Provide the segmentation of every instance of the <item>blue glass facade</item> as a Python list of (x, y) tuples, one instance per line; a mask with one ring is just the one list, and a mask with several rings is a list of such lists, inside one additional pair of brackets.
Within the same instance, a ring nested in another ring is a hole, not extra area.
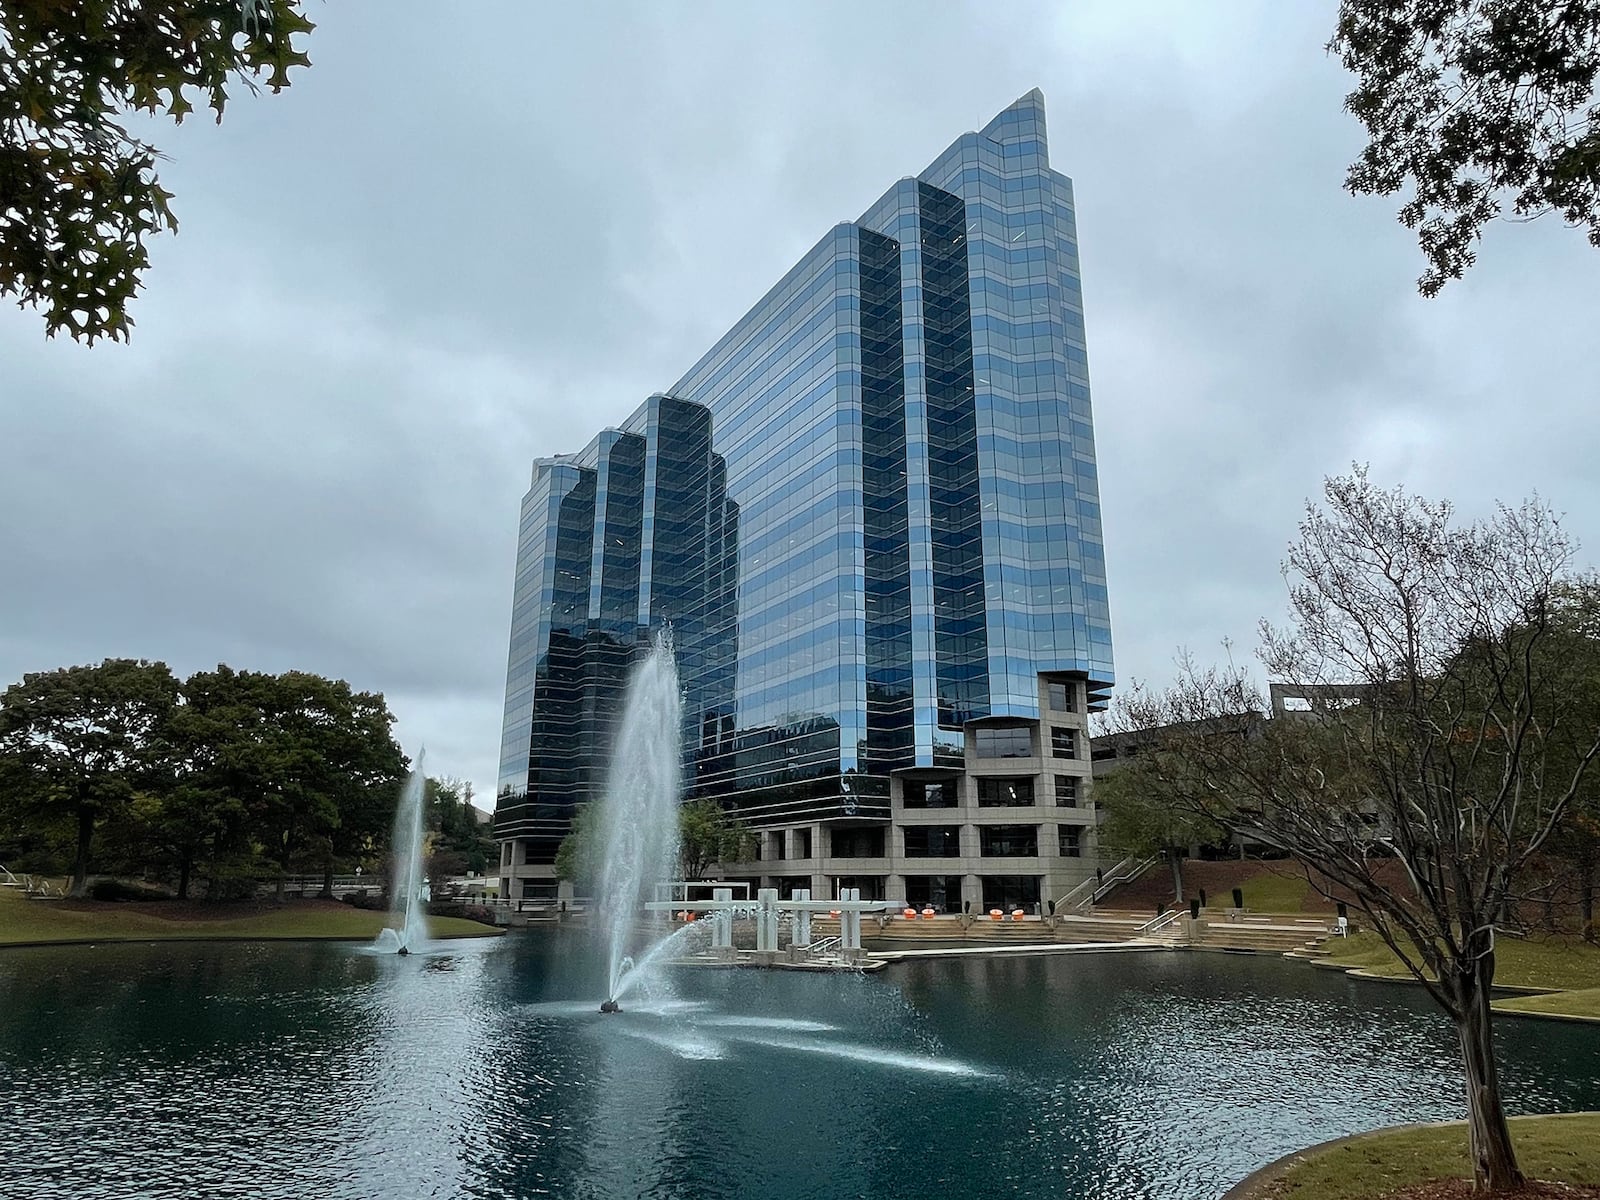
[(1035, 91), (948, 149), (919, 177), (899, 182), (857, 222), (835, 227), (685, 377), (577, 454), (538, 461), (522, 509), (496, 829), (533, 863), (549, 863), (574, 807), (601, 786), (610, 728), (630, 661), (658, 625), (673, 625), (686, 698), (685, 777), (692, 795), (716, 797), (759, 826), (797, 821), (888, 822), (908, 779), (933, 779), (971, 762), (973, 730), (1002, 720), (1041, 722), (1041, 679), (1074, 680), (1092, 708), (1114, 681), (1071, 181), (1048, 166), (1042, 97)]

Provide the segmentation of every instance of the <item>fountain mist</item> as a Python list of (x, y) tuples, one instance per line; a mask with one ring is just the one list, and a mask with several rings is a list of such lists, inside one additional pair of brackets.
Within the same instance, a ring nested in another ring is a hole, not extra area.
[[(598, 827), (601, 861), (598, 883), (599, 927), (609, 949), (607, 998), (615, 1000), (623, 980), (627, 947), (643, 903), (653, 897), (653, 885), (673, 877), (678, 859), (681, 752), (681, 699), (677, 669), (670, 633), (657, 633), (652, 649), (635, 670), (617, 735), (607, 787), (600, 804)], [(638, 971), (628, 971), (629, 987), (640, 976)]]
[(415, 766), (404, 787), (397, 808), (391, 844), (394, 856), (391, 890), (391, 911), (397, 923), (396, 927), (383, 929), (377, 941), (377, 949), (393, 952), (410, 951), (421, 947), (427, 940), (423, 871), (426, 780), (423, 768), (423, 753), (419, 752)]

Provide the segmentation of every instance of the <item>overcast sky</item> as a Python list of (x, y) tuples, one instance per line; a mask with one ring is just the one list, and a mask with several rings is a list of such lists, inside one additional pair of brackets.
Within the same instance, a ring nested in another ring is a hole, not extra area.
[(1334, 4), (940, 3), (540, 5), (343, 0), (313, 4), (312, 67), (283, 95), (238, 96), (220, 129), (203, 119), (155, 132), (183, 231), (157, 240), (131, 346), (46, 341), (36, 312), (0, 308), (0, 678), (118, 655), (164, 659), (181, 673), (215, 665), (320, 672), (387, 693), (408, 753), (427, 743), (430, 771), (471, 778), (484, 801), (494, 792), (518, 510), (533, 456), (573, 450), (679, 376), (818, 238), (1035, 85), (1046, 93), (1052, 160), (1075, 184), (1118, 676), (1164, 681), (1180, 644), (1212, 658), (1225, 638), (1253, 647), (1255, 621), (1283, 610), (1279, 564), (1305, 498), (1353, 461), (1475, 514), (1539, 490), (1582, 538), (1600, 547), (1594, 343), (1600, 321), (1600, 255), (1558, 223), (1492, 227), (1471, 276), (1430, 302), (1415, 293), (1421, 258), (1388, 201), (1351, 199), (1340, 186), (1361, 134), (1340, 104), (1350, 81), (1324, 51)]

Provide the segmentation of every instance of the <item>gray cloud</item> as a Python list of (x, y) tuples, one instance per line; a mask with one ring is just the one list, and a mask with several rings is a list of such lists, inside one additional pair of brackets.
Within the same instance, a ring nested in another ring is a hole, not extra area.
[(1413, 291), (1421, 260), (1388, 203), (1345, 197), (1339, 185), (1360, 133), (1339, 108), (1347, 80), (1322, 50), (1334, 6), (1008, 5), (611, 6), (588, 12), (504, 3), (455, 9), (396, 2), (319, 6), (312, 69), (282, 96), (240, 97), (225, 124), (156, 130), (184, 231), (158, 243), (131, 348), (45, 343), (33, 313), (0, 311), (0, 678), (119, 653), (163, 657), (182, 672), (213, 664), (318, 670), (388, 693), (408, 749), (427, 741), (431, 767), (493, 787), (518, 505), (532, 456), (573, 449), (679, 375), (817, 238), (1033, 85), (1047, 92), (1054, 164), (1076, 179), (1118, 673), (1162, 680), (1179, 643), (1209, 657), (1223, 636), (1249, 646), (1255, 619), (1281, 608), (1277, 565), (1306, 495), (1353, 460), (1473, 511), (1538, 490), (1564, 508), (1576, 533), (1600, 539), (1591, 334), (1600, 257), (1559, 225), (1493, 228), (1470, 278), (1429, 303)]

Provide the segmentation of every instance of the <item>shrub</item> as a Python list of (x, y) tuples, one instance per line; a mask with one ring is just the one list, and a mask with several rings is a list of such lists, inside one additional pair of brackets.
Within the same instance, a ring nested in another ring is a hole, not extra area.
[(94, 900), (103, 902), (168, 900), (172, 898), (171, 893), (163, 888), (145, 884), (115, 879), (103, 878), (94, 880), (89, 886), (89, 896)]

